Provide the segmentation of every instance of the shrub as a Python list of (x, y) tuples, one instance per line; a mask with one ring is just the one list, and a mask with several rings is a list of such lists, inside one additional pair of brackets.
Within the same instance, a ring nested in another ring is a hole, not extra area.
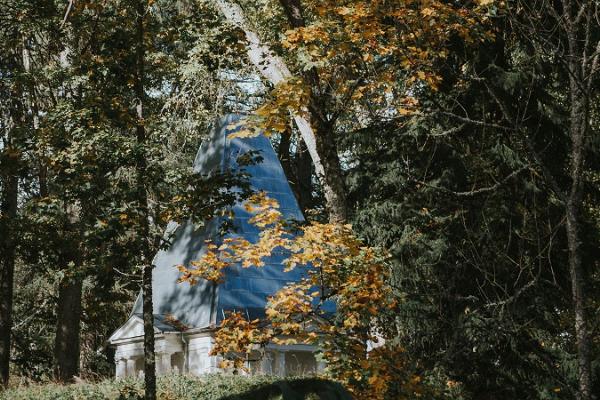
[[(208, 375), (201, 377), (194, 377), (183, 375), (173, 375), (158, 378), (158, 400), (351, 400), (350, 396), (340, 384), (316, 378), (282, 378), (271, 376), (262, 376), (248, 377), (242, 376)], [(0, 400), (143, 400), (143, 382), (138, 379), (124, 379), (122, 380), (107, 380), (97, 383), (80, 383), (69, 385), (61, 385), (52, 383), (19, 387), (10, 389), (0, 393)]]

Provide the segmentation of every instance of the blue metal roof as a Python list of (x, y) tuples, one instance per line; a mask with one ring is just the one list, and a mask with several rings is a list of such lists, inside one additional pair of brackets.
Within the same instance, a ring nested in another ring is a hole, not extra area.
[[(289, 272), (283, 272), (282, 262), (286, 255), (276, 250), (273, 255), (265, 260), (265, 267), (244, 268), (238, 265), (226, 269), (224, 283), (217, 285), (203, 280), (192, 286), (187, 283), (177, 283), (180, 273), (175, 267), (198, 259), (205, 251), (205, 241), (210, 240), (218, 245), (225, 237), (242, 237), (250, 241), (258, 240), (259, 229), (247, 222), (251, 215), (239, 203), (233, 206), (233, 229), (223, 236), (217, 232), (222, 220), (218, 218), (209, 221), (200, 229), (190, 222), (181, 225), (171, 224), (169, 229), (176, 229), (172, 244), (168, 250), (160, 251), (154, 260), (156, 267), (153, 273), (153, 306), (155, 315), (171, 315), (190, 328), (203, 328), (219, 323), (228, 311), (240, 311), (253, 318), (263, 315), (267, 297), (274, 294), (287, 283), (300, 280), (306, 271), (303, 267)], [(229, 134), (241, 128), (239, 115), (228, 115), (218, 123), (207, 140), (202, 143), (193, 166), (198, 173), (209, 174), (215, 171), (240, 169), (236, 161), (239, 156), (249, 151), (259, 151), (263, 161), (257, 164), (244, 167), (249, 174), (252, 189), (265, 191), (269, 197), (276, 199), (279, 203), (281, 212), (286, 219), (303, 220), (303, 216), (276, 154), (268, 138), (263, 135), (250, 138), (228, 138)], [(133, 313), (140, 313), (142, 309), (141, 295), (134, 306)]]

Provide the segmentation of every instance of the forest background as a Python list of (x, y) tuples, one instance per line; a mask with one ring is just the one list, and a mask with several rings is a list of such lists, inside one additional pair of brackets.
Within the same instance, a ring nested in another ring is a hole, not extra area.
[[(600, 4), (592, 0), (528, 1), (406, 1), (194, 0), (77, 0), (0, 0), (0, 192), (0, 372), (3, 383), (73, 379), (73, 375), (92, 380), (112, 376), (114, 367), (106, 339), (125, 319), (140, 288), (148, 293), (154, 252), (166, 245), (161, 239), (167, 223), (191, 217), (201, 221), (240, 198), (224, 189), (243, 185), (243, 175), (196, 176), (190, 168), (197, 149), (217, 117), (229, 112), (248, 113), (250, 126), (269, 133), (300, 205), (322, 239), (328, 226), (343, 245), (375, 249), (386, 258), (367, 271), (387, 298), (377, 307), (363, 299), (367, 289), (360, 280), (365, 253), (356, 253), (345, 267), (330, 271), (341, 299), (359, 295), (341, 311), (341, 317), (356, 316), (356, 325), (333, 322), (347, 340), (333, 345), (331, 373), (356, 391), (384, 398), (415, 395), (459, 399), (592, 399), (600, 390), (600, 281), (599, 134)], [(362, 339), (371, 326), (384, 326), (388, 355), (363, 365), (339, 357), (350, 339)]]

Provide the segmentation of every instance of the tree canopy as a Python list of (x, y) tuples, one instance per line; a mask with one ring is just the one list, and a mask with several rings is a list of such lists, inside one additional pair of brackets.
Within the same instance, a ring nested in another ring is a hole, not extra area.
[[(138, 291), (151, 294), (152, 257), (168, 245), (167, 223), (191, 218), (199, 224), (243, 201), (261, 232), (258, 242), (225, 241), (189, 265), (179, 265), (183, 286), (203, 279), (220, 282), (223, 269), (238, 261), (245, 267), (259, 267), (274, 250), (288, 252), (282, 268), (310, 267), (306, 280), (285, 288), (269, 300), (265, 317), (256, 321), (234, 312), (217, 329), (214, 353), (223, 356), (225, 368), (242, 369), (246, 354), (268, 343), (311, 342), (319, 345), (328, 375), (344, 383), (357, 398), (526, 399), (592, 399), (600, 390), (599, 252), (600, 244), (599, 136), (600, 4), (591, 0), (530, 1), (354, 0), (107, 0), (0, 0), (0, 375), (3, 381), (71, 381), (75, 375), (89, 379), (111, 376), (113, 365), (106, 339), (124, 320)], [(250, 191), (244, 174), (222, 173), (204, 177), (191, 170), (193, 158), (217, 116), (232, 112), (245, 114), (245, 128), (238, 136), (267, 135), (273, 144), (307, 221), (284, 221), (274, 199)], [(153, 399), (152, 307), (146, 303), (146, 398)]]

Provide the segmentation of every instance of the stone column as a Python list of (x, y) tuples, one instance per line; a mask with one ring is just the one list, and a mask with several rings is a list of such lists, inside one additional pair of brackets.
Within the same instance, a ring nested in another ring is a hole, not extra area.
[(285, 352), (281, 351), (276, 351), (275, 354), (276, 374), (281, 377), (286, 377), (286, 373)]
[(136, 361), (134, 358), (128, 358), (126, 362), (126, 367), (127, 373), (126, 371), (126, 376), (131, 377), (136, 377), (136, 373), (135, 369)]
[(123, 358), (117, 358), (119, 359), (115, 359), (116, 369), (116, 378), (123, 378), (127, 376), (127, 363), (125, 359)]
[(265, 351), (262, 358), (260, 362), (260, 373), (264, 375), (269, 375), (273, 374), (272, 361), (272, 353), (270, 352)]
[(171, 371), (171, 353), (159, 353), (156, 355), (157, 363), (157, 375), (165, 375), (170, 373)]

